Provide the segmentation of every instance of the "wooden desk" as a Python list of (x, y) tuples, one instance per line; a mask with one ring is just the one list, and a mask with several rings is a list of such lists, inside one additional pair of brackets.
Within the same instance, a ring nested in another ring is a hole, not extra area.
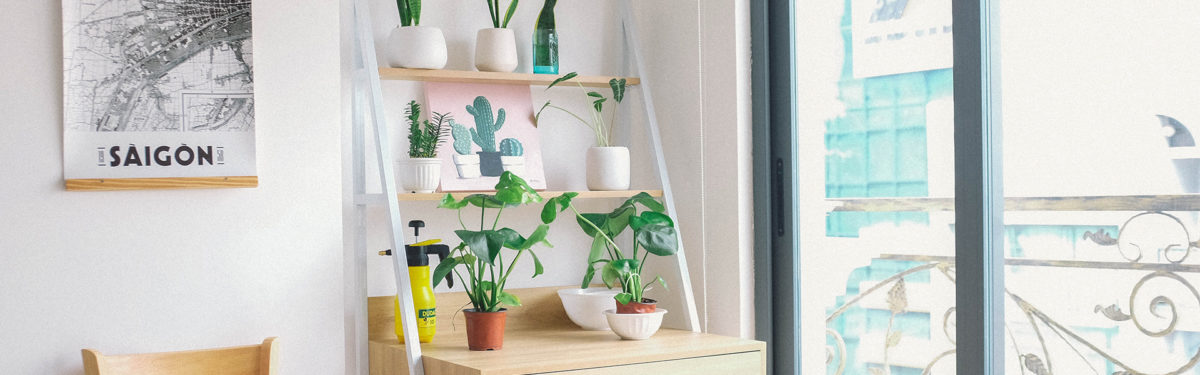
[[(427, 375), (503, 375), (552, 373), (577, 375), (608, 374), (765, 374), (766, 347), (764, 342), (664, 328), (649, 339), (640, 341), (624, 341), (609, 331), (583, 331), (569, 321), (556, 294), (557, 290), (571, 287), (553, 287), (511, 290), (526, 306), (510, 308), (503, 350), (487, 352), (474, 352), (467, 349), (464, 316), (460, 313), (454, 316), (454, 311), (467, 302), (464, 292), (438, 294), (438, 332), (431, 343), (422, 344), (424, 365)], [(369, 301), (370, 343), (369, 341), (370, 375), (407, 375), (405, 347), (399, 344), (394, 332), (393, 297), (372, 297)]]

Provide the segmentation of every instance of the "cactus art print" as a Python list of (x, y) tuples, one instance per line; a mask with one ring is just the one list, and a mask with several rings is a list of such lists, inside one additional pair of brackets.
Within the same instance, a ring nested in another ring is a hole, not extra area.
[(545, 189), (546, 184), (538, 131), (535, 126), (531, 94), (527, 87), (516, 85), (497, 85), (429, 82), (425, 85), (426, 99), (430, 111), (454, 114), (454, 120), (450, 122), (449, 139), (439, 145), (438, 157), (443, 160), (441, 191), (491, 191), (503, 173), (510, 172), (524, 178), (534, 189)]

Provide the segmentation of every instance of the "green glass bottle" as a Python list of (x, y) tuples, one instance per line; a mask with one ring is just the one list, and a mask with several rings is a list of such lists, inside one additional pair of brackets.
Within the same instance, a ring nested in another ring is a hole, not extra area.
[(543, 74), (558, 74), (559, 69), (558, 54), (558, 36), (555, 27), (554, 10), (557, 0), (545, 0), (544, 5), (537, 19), (533, 40), (533, 47), (534, 73)]

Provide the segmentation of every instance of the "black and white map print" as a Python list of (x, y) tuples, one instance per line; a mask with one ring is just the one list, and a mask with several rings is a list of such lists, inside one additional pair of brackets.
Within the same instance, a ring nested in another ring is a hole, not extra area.
[(250, 0), (63, 0), (64, 38), (64, 161), (66, 179), (225, 176), (253, 176), (255, 171), (252, 28)]

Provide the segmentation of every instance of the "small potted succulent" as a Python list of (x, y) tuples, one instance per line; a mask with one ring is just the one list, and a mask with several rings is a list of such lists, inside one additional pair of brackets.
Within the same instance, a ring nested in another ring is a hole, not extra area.
[(450, 115), (434, 112), (431, 117), (433, 121), (427, 120), (421, 121), (421, 107), (415, 100), (409, 103), (405, 113), (409, 126), (409, 145), (408, 158), (400, 160), (401, 178), (405, 190), (417, 193), (432, 193), (440, 186), (442, 160), (437, 157), (437, 150), (449, 128), (445, 125), (453, 120)]
[(502, 18), (500, 0), (487, 0), (489, 12), (493, 28), (482, 29), (478, 31), (477, 35), (475, 53), (475, 66), (479, 71), (498, 72), (513, 72), (518, 64), (515, 36), (512, 30), (507, 28), (518, 4), (518, 0), (511, 0)]
[(480, 177), (480, 162), (479, 155), (472, 153), (472, 138), (470, 129), (452, 120), (450, 122), (453, 141), (453, 148), (455, 152), (453, 159), (458, 175), (460, 179), (471, 179)]
[[(570, 209), (583, 231), (593, 239), (581, 288), (587, 289), (599, 271), (603, 283), (610, 288), (619, 285), (622, 291), (615, 295), (616, 309), (603, 312), (612, 330), (624, 339), (646, 339), (657, 331), (666, 310), (657, 308), (655, 300), (647, 298), (645, 294), (656, 282), (666, 289), (666, 283), (660, 275), (648, 281), (642, 277), (647, 258), (651, 255), (660, 256), (672, 256), (678, 251), (678, 236), (674, 226), (674, 220), (666, 214), (664, 205), (646, 193), (636, 194), (610, 213), (580, 213), (571, 202), (578, 193), (568, 193), (548, 199), (541, 214), (544, 224), (554, 221), (559, 213)], [(615, 241), (626, 229), (632, 230), (631, 252), (625, 253)], [(569, 302), (564, 298), (564, 305)]]
[[(588, 91), (581, 84), (577, 83), (580, 90), (593, 101), (589, 113), (588, 120), (564, 108), (547, 101), (538, 112), (536, 117), (539, 122), (544, 111), (548, 109), (558, 110), (569, 115), (593, 132), (595, 139), (595, 145), (589, 148), (586, 155), (587, 185), (590, 190), (628, 190), (630, 186), (630, 157), (628, 148), (613, 145), (611, 136), (619, 105), (623, 100), (626, 88), (626, 79), (612, 79), (609, 83), (611, 90), (612, 100), (616, 102), (606, 125), (603, 109), (608, 98), (596, 91)], [(547, 90), (562, 82), (568, 81), (578, 75), (574, 71), (557, 79), (548, 86)]]
[(389, 35), (387, 60), (390, 66), (398, 68), (433, 69), (443, 69), (447, 62), (447, 49), (444, 35), (439, 28), (420, 25), (421, 7), (421, 0), (396, 0), (398, 10), (400, 18), (400, 25), (393, 29)]
[[(437, 207), (459, 211), (460, 219), (461, 211), (470, 206), (478, 207), (480, 212), (480, 225), (478, 229), (470, 229), (460, 220), (461, 229), (454, 232), (462, 242), (450, 252), (450, 257), (440, 262), (433, 272), (434, 286), (452, 272), (461, 280), (473, 308), (464, 310), (469, 349), (475, 351), (502, 350), (506, 313), (504, 306), (520, 306), (521, 302), (518, 297), (505, 291), (506, 283), (513, 271), (517, 262), (527, 253), (534, 263), (534, 278), (544, 272), (544, 267), (532, 249), (536, 245), (550, 246), (546, 240), (549, 224), (540, 224), (526, 237), (507, 227), (499, 228), (500, 214), (506, 209), (539, 202), (543, 200), (524, 180), (511, 172), (504, 172), (500, 177), (494, 194), (472, 194), (458, 201), (448, 193)], [(489, 226), (485, 219), (489, 210), (497, 211)], [(505, 257), (504, 252), (516, 252)]]

